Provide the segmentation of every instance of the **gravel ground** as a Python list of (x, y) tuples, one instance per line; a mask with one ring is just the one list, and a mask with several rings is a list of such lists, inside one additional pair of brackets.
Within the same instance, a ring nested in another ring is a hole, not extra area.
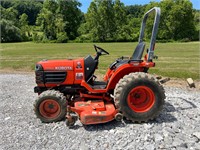
[(180, 150), (189, 149), (200, 149), (200, 91), (188, 89), (187, 88), (165, 87), (167, 99), (164, 109), (157, 119), (148, 123), (137, 124), (126, 121), (123, 123), (115, 121), (105, 124), (84, 126), (78, 121), (75, 126), (71, 129), (65, 126), (65, 121), (47, 124), (41, 123), (39, 119), (37, 119), (33, 111), (33, 103), (37, 95), (33, 91), (33, 87), (35, 86), (34, 79), (34, 75), (26, 74), (1, 74), (0, 77), (1, 85), (1, 89), (0, 93), (1, 97), (0, 110), (0, 149), (70, 149), (74, 150), (79, 149), (85, 150), (90, 149), (131, 149), (129, 150), (138, 149), (145, 149), (149, 150), (160, 149), (176, 149)]

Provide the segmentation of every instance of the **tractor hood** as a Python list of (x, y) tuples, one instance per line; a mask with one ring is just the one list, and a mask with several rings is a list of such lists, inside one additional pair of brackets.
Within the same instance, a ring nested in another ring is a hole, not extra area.
[(70, 71), (74, 70), (74, 66), (77, 64), (82, 65), (83, 67), (84, 63), (83, 65), (83, 59), (70, 60), (66, 60), (66, 59), (64, 60), (45, 60), (39, 61), (36, 65), (35, 70), (38, 71)]
[(37, 70), (46, 71), (44, 70), (52, 71), (56, 71), (56, 70), (58, 71), (73, 70), (73, 61), (71, 60), (43, 60), (39, 62), (36, 65), (36, 72)]

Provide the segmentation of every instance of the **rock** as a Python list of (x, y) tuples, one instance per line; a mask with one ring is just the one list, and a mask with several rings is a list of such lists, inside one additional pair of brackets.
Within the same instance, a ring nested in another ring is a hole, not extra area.
[(183, 143), (179, 145), (181, 146), (180, 147), (186, 148), (187, 150), (188, 146), (187, 143)]
[(191, 135), (193, 135), (197, 138), (198, 138), (199, 141), (200, 139), (200, 132), (195, 132)]
[(6, 121), (10, 119), (12, 117), (6, 117), (4, 120)]
[(172, 146), (176, 146), (174, 147), (181, 145), (183, 141), (176, 137), (176, 138), (173, 139)]
[(147, 129), (147, 130), (152, 128), (153, 126), (153, 124), (147, 123), (145, 125), (144, 123), (144, 128)]
[(102, 146), (106, 149), (110, 146), (108, 145), (110, 144), (106, 143)]
[(148, 146), (147, 144), (146, 150), (155, 150), (155, 146), (153, 144), (149, 144)]
[(159, 142), (159, 141), (163, 140), (163, 139), (162, 135), (158, 134), (155, 134), (154, 136), (154, 140), (155, 142)]
[(167, 127), (165, 128), (166, 132), (167, 132), (173, 135), (174, 133), (175, 135), (175, 132), (172, 128), (168, 127)]
[(89, 150), (89, 148), (87, 144), (85, 143), (81, 143), (80, 148), (79, 146), (80, 150)]
[(188, 78), (187, 81), (188, 84), (191, 89), (192, 87), (195, 88), (195, 84), (192, 78)]
[(112, 128), (109, 132), (112, 134), (116, 133), (115, 132), (114, 128), (113, 130)]
[(56, 125), (52, 128), (52, 132), (53, 131), (58, 128), (58, 125)]
[(149, 139), (149, 134), (146, 134), (144, 137), (144, 141), (148, 141)]

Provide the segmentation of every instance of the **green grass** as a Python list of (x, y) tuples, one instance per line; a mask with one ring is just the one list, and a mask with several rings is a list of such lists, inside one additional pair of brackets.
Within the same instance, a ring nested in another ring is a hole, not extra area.
[[(93, 46), (93, 43), (71, 43), (59, 44), (47, 43), (49, 44), (27, 42), (25, 43), (5, 43), (1, 44), (0, 55), (1, 55), (0, 60), (0, 69), (4, 71), (5, 70), (30, 71), (34, 70), (34, 66), (36, 62), (45, 59), (58, 59), (77, 58), (84, 57), (89, 54), (94, 55), (95, 53)], [(150, 73), (158, 74), (164, 76), (182, 78), (186, 78), (191, 77), (194, 79), (199, 79), (200, 77), (199, 72), (200, 74), (200, 42), (192, 42), (188, 43), (158, 43), (156, 46), (155, 55), (158, 55), (158, 60), (155, 60), (156, 64), (156, 67), (150, 69)], [(99, 69), (95, 72), (98, 74), (105, 74), (108, 67), (116, 58), (123, 56), (131, 56), (135, 47), (136, 47), (137, 43), (97, 43), (97, 45), (103, 48), (108, 51), (110, 55), (100, 57)]]

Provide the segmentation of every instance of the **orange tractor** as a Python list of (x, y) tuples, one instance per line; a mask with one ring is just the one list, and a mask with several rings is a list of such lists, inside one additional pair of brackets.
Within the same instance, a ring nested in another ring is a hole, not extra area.
[[(64, 60), (43, 60), (37, 63), (35, 68), (36, 80), (37, 86), (33, 89), (39, 95), (34, 104), (34, 109), (37, 116), (42, 122), (55, 122), (66, 118), (68, 126), (73, 126), (78, 117), (82, 123), (86, 125), (91, 124), (96, 124), (108, 122), (115, 119), (119, 121), (124, 117), (135, 122), (144, 122), (155, 118), (163, 108), (165, 96), (164, 90), (159, 80), (155, 77), (147, 73), (149, 68), (156, 66), (153, 61), (154, 55), (154, 50), (160, 15), (160, 8), (155, 7), (145, 13), (142, 23), (140, 33), (139, 42), (132, 56), (129, 58), (122, 57), (118, 59), (110, 65), (106, 73), (103, 81), (96, 81), (96, 77), (94, 73), (98, 66), (100, 55), (109, 55), (109, 53), (104, 49), (94, 45), (96, 55), (94, 58), (89, 55), (86, 57), (73, 60), (68, 59)], [(141, 59), (145, 48), (145, 44), (143, 40), (145, 27), (148, 16), (151, 12), (155, 12), (154, 25), (153, 24), (152, 34), (149, 47), (143, 60)]]

